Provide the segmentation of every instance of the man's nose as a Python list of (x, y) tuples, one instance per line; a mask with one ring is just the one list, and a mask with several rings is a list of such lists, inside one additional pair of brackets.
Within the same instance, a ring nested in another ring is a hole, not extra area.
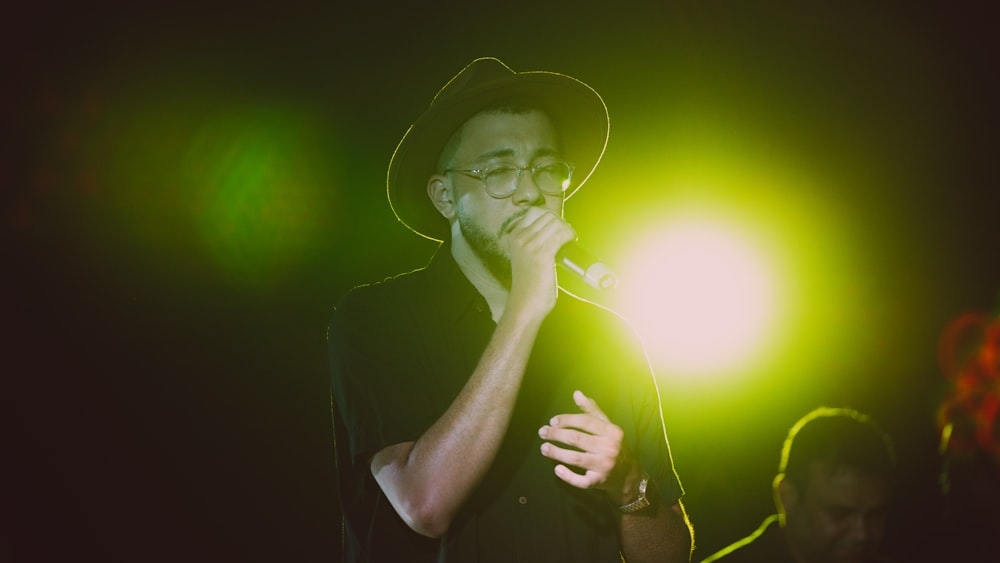
[(516, 179), (515, 191), (513, 195), (514, 203), (518, 205), (529, 204), (537, 204), (545, 200), (541, 191), (538, 187), (530, 169), (522, 169)]

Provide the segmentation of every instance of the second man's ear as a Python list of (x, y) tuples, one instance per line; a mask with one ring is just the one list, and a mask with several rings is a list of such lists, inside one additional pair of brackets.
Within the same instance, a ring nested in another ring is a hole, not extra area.
[(779, 513), (783, 514), (790, 507), (794, 507), (799, 502), (800, 492), (796, 485), (786, 478), (784, 474), (780, 474), (774, 479), (773, 486), (774, 496)]
[(444, 176), (440, 175), (434, 175), (429, 178), (427, 185), (427, 193), (432, 203), (442, 216), (450, 221), (454, 216), (454, 196), (450, 185)]

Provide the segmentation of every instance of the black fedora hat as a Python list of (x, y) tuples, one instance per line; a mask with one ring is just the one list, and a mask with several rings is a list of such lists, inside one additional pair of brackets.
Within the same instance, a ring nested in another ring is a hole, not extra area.
[(576, 178), (566, 197), (570, 196), (589, 178), (602, 156), (608, 140), (609, 118), (606, 106), (597, 92), (583, 82), (563, 74), (544, 71), (515, 72), (497, 58), (485, 57), (474, 60), (453, 77), (436, 95), (428, 108), (409, 128), (399, 143), (390, 161), (387, 176), (387, 195), (393, 212), (404, 225), (421, 236), (438, 241), (445, 240), (449, 225), (430, 202), (426, 189), (428, 178), (434, 174), (439, 154), (450, 137), (465, 121), (489, 105), (510, 98), (527, 98), (547, 113), (554, 123), (566, 157), (576, 168)]

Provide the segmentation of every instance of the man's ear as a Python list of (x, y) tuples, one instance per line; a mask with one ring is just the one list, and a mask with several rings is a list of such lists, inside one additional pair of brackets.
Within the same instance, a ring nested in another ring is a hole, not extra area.
[(800, 492), (796, 486), (781, 473), (776, 476), (773, 482), (773, 491), (776, 507), (783, 525), (785, 514), (791, 507), (793, 510), (800, 500)]
[(451, 221), (455, 214), (454, 196), (450, 185), (444, 176), (435, 174), (428, 179), (427, 188), (427, 193), (432, 203), (442, 216), (448, 220)]

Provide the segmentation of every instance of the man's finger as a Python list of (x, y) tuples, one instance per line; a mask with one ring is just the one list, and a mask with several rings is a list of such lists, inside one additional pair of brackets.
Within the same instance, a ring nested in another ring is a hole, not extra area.
[(576, 390), (573, 395), (575, 403), (580, 407), (583, 412), (596, 417), (605, 422), (610, 422), (610, 420), (593, 399), (589, 398), (580, 391)]

